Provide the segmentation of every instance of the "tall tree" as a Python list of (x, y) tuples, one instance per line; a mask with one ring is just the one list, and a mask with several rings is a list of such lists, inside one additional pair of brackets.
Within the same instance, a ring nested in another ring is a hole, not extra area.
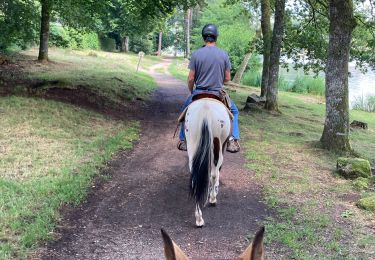
[(186, 19), (185, 23), (186, 37), (186, 57), (190, 57), (190, 39), (191, 21), (191, 10), (189, 7), (186, 11), (185, 19)]
[(48, 52), (49, 34), (49, 30), (53, 1), (51, 0), (41, 0), (41, 21), (40, 38), (39, 53), (38, 60), (41, 61), (48, 61)]
[(270, 62), (271, 40), (271, 25), (270, 18), (271, 14), (270, 1), (268, 0), (261, 0), (261, 26), (263, 38), (263, 65), (261, 83), (261, 97), (265, 97), (266, 96), (266, 92), (269, 80), (269, 70)]
[(326, 116), (323, 133), (321, 139), (324, 147), (331, 150), (335, 150), (346, 151), (351, 149), (349, 139), (349, 115), (348, 92), (348, 67), (350, 47), (352, 32), (356, 25), (356, 22), (353, 13), (353, 5), (352, 0), (330, 0), (329, 5), (329, 16), (330, 20), (329, 33), (329, 39), (328, 54), (326, 68)]
[(265, 109), (274, 111), (278, 111), (278, 90), (277, 86), (279, 73), (279, 68), (281, 51), (281, 47), (283, 38), (284, 30), (285, 1), (286, 0), (275, 0), (275, 20), (271, 45), (270, 63), (269, 70), (269, 78), (268, 85), (266, 93), (266, 98)]

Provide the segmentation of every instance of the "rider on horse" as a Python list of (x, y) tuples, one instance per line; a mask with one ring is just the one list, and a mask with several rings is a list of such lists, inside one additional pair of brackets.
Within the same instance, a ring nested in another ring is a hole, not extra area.
[[(192, 95), (188, 98), (183, 106), (182, 110), (186, 108), (191, 103), (194, 96), (201, 93), (213, 94), (222, 100), (223, 84), (231, 80), (231, 73), (230, 75), (231, 64), (227, 53), (215, 46), (218, 35), (218, 31), (216, 26), (212, 24), (206, 24), (202, 30), (202, 36), (205, 42), (205, 46), (199, 49), (192, 54), (189, 66), (188, 87)], [(238, 109), (232, 100), (231, 103), (230, 110), (233, 114), (232, 129), (232, 137), (228, 140), (227, 151), (232, 152), (237, 152), (240, 150), (239, 139), (238, 115), (239, 113)], [(179, 136), (180, 141), (177, 146), (179, 150), (186, 150), (186, 145), (184, 127), (182, 123)]]

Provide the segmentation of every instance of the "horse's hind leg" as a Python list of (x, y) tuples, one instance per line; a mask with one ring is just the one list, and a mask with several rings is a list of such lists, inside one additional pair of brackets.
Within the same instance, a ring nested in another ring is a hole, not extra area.
[(199, 227), (203, 227), (204, 223), (203, 217), (202, 216), (202, 212), (198, 204), (196, 204), (195, 216), (196, 218), (196, 226)]
[(219, 171), (217, 167), (215, 167), (212, 171), (210, 185), (210, 191), (209, 202), (211, 206), (216, 206), (217, 201), (217, 197), (219, 186)]
[(210, 183), (210, 191), (209, 202), (212, 206), (216, 206), (217, 200), (217, 196), (219, 188), (219, 182), (220, 172), (219, 170), (221, 166), (223, 161), (223, 157), (220, 142), (218, 138), (214, 138), (214, 159), (211, 172)]

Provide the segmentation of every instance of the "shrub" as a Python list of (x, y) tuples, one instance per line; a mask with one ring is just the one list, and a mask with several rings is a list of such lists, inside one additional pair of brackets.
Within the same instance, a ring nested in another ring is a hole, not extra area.
[(92, 33), (86, 33), (82, 35), (82, 41), (81, 45), (82, 49), (87, 49), (98, 50), (100, 49), (100, 45), (99, 40), (97, 33), (90, 32)]
[(56, 47), (68, 48), (70, 45), (71, 38), (67, 30), (65, 30), (63, 26), (61, 24), (57, 23), (51, 23), (50, 30), (50, 44)]
[(81, 32), (73, 28), (65, 27), (58, 23), (51, 23), (50, 34), (50, 39), (51, 45), (58, 47), (76, 49), (92, 49), (96, 50), (100, 49), (99, 41), (97, 33), (92, 32), (84, 33), (86, 32)]
[(141, 51), (145, 53), (145, 54), (149, 54), (153, 52), (153, 44), (152, 37), (144, 36), (133, 36), (129, 41), (130, 44), (129, 45), (130, 50), (136, 53), (138, 53)]
[(104, 51), (110, 51), (108, 52), (115, 51), (116, 49), (116, 41), (112, 38), (110, 38), (105, 35), (101, 34), (99, 37), (100, 49)]

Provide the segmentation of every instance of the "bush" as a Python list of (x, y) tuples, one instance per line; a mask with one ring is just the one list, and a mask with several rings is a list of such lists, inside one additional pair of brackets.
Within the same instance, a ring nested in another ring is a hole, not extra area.
[(70, 36), (68, 32), (69, 31), (66, 31), (62, 25), (58, 23), (51, 23), (50, 30), (50, 39), (49, 37), (50, 44), (56, 47), (69, 48), (70, 46), (71, 37)]
[(100, 48), (99, 39), (97, 33), (96, 33), (90, 32), (92, 33), (86, 33), (82, 35), (82, 41), (81, 45), (82, 49), (86, 49), (99, 50)]
[(110, 38), (105, 35), (101, 34), (99, 37), (100, 49), (104, 51), (108, 51), (111, 52), (116, 50), (116, 41), (112, 38)]
[(99, 41), (98, 37), (96, 33), (92, 32), (84, 33), (86, 32), (81, 32), (73, 28), (65, 27), (58, 23), (51, 23), (50, 32), (50, 41), (51, 45), (58, 47), (64, 48), (79, 49), (92, 49), (96, 50), (100, 49)]
[(153, 44), (152, 37), (132, 36), (134, 37), (130, 38), (130, 42), (129, 47), (132, 52), (138, 53), (141, 51), (145, 53), (146, 54), (151, 54), (153, 51)]

